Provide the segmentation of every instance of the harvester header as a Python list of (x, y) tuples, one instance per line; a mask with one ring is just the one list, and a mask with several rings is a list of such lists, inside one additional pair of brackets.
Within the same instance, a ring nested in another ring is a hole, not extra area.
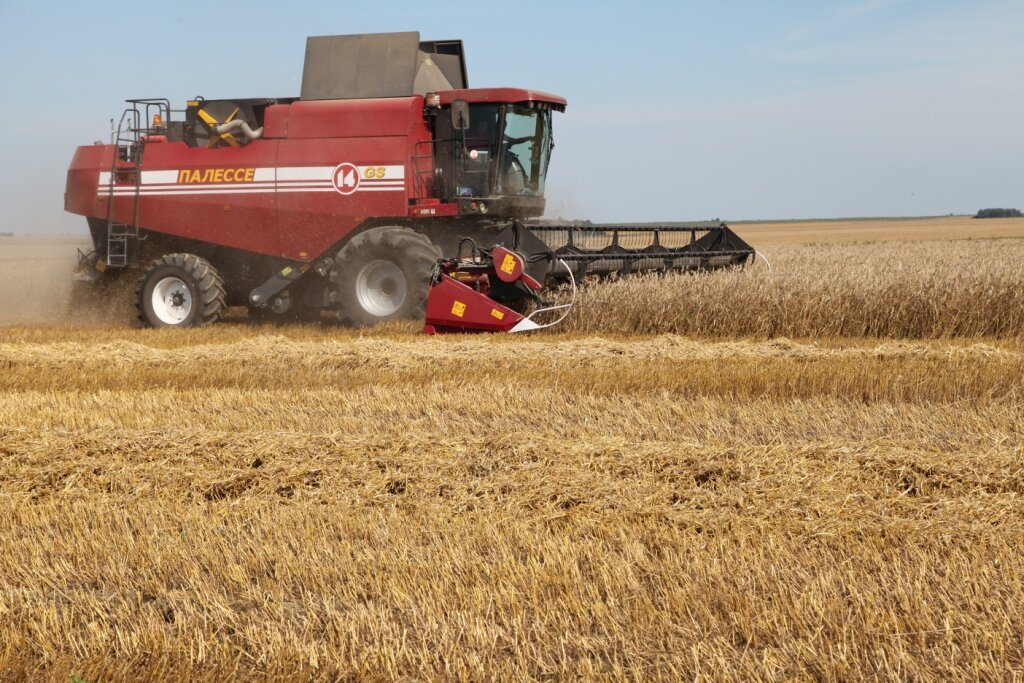
[[(745, 266), (755, 258), (756, 252), (723, 223), (680, 226), (597, 226), (524, 224), (514, 223), (497, 238), (497, 246), (482, 249), (471, 243), (468, 255), (440, 261), (433, 272), (427, 302), (425, 332), (431, 334), (460, 331), (529, 331), (553, 326), (565, 318), (575, 301), (578, 282), (587, 276), (649, 272), (696, 271)], [(543, 299), (543, 282), (564, 281), (570, 286), (570, 301), (561, 304)]]

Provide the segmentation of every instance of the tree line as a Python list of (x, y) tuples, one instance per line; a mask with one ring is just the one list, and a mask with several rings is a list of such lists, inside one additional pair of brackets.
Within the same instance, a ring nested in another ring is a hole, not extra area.
[(1020, 217), (1022, 216), (1022, 212), (1017, 209), (1003, 208), (986, 208), (978, 211), (974, 218), (978, 219), (989, 218), (997, 218)]

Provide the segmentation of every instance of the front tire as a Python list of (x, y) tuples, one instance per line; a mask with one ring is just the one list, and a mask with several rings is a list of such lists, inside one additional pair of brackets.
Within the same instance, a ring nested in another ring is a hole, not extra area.
[(226, 309), (226, 296), (222, 280), (215, 268), (207, 261), (193, 254), (178, 253), (164, 256), (152, 263), (139, 281), (136, 296), (136, 301), (140, 319), (147, 327), (200, 327), (216, 322), (222, 318)]
[(344, 324), (355, 326), (370, 326), (386, 321), (419, 318), (423, 316), (431, 271), (438, 260), (442, 258), (441, 250), (426, 237), (408, 228), (393, 226), (383, 226), (370, 229), (355, 236), (339, 251), (331, 277), (339, 309), (339, 320)]

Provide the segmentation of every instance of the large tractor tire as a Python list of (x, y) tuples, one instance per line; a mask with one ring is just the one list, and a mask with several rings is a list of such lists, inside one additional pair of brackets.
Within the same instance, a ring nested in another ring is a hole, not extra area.
[(355, 326), (369, 326), (388, 321), (423, 317), (430, 275), (434, 265), (442, 256), (442, 251), (425, 236), (405, 227), (383, 226), (370, 229), (353, 237), (338, 253), (331, 276), (339, 307), (339, 320), (344, 324)]
[(136, 299), (140, 320), (148, 327), (200, 327), (216, 322), (222, 318), (226, 309), (226, 295), (222, 280), (215, 268), (207, 261), (193, 254), (177, 253), (163, 256), (152, 263), (137, 284)]

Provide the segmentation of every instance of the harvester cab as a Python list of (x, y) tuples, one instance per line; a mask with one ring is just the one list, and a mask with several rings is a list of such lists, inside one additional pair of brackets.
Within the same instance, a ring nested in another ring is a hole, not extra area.
[(435, 126), (435, 190), (442, 201), (458, 203), (466, 214), (509, 216), (523, 218), (539, 216), (543, 213), (545, 182), (553, 144), (551, 130), (552, 111), (564, 111), (564, 104), (537, 99), (526, 102), (469, 102), (455, 93), (439, 93), (434, 101), (439, 110)]
[[(166, 99), (131, 100), (110, 143), (79, 147), (69, 167), (65, 209), (86, 216), (93, 243), (92, 252), (81, 255), (77, 278), (91, 282), (137, 271), (137, 308), (143, 325), (195, 327), (220, 320), (228, 306), (245, 306), (253, 317), (282, 320), (319, 319), (327, 311), (346, 324), (363, 325), (424, 316), (428, 294), (448, 311), (432, 317), (434, 331), (526, 328), (547, 323), (524, 313), (523, 301), (557, 319), (566, 309), (545, 304), (541, 291), (548, 283), (598, 273), (727, 267), (745, 262), (754, 252), (724, 225), (642, 228), (542, 225), (546, 177), (553, 147), (552, 114), (566, 110), (566, 101), (557, 95), (521, 88), (470, 88), (461, 40), (421, 41), (418, 32), (308, 38), (300, 96), (271, 98), (193, 98), (179, 111)], [(454, 284), (466, 285), (507, 317), (495, 328), (475, 327), (454, 313), (461, 307), (442, 299)], [(477, 245), (472, 256), (457, 256), (463, 239)], [(516, 276), (508, 280), (508, 257), (516, 261)]]

